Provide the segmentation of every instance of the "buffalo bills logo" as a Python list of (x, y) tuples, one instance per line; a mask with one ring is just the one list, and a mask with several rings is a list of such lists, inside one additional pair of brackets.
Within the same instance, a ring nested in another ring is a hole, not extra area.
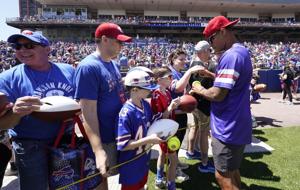
[(138, 84), (140, 80), (136, 78), (134, 78), (133, 81), (134, 84)]
[(87, 175), (88, 176), (96, 173), (96, 165), (95, 161), (91, 158), (87, 158), (85, 162), (84, 169), (84, 170), (88, 172)]
[(53, 178), (54, 176), (54, 181), (59, 181), (63, 178), (70, 179), (72, 179), (74, 175), (74, 171), (70, 165), (68, 165), (64, 167), (57, 171), (54, 171), (52, 174)]
[(29, 35), (33, 35), (33, 32), (29, 30), (24, 30), (23, 32), (22, 30), (22, 34)]
[(117, 28), (122, 34), (123, 32), (120, 26), (117, 26)]

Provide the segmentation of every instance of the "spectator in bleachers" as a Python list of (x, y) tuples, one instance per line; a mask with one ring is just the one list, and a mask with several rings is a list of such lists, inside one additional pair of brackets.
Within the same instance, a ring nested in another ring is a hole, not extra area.
[[(187, 60), (191, 60), (194, 43), (180, 42), (174, 43), (164, 39), (149, 37), (144, 39), (136, 39), (131, 43), (125, 43), (121, 55), (125, 55), (129, 59), (134, 59), (137, 65), (148, 66), (152, 68), (165, 64), (164, 59), (170, 52), (179, 47), (182, 46), (187, 53)], [(262, 42), (258, 43), (248, 42), (244, 42), (245, 46), (250, 50), (252, 58), (252, 62), (255, 67), (266, 69), (282, 69), (286, 63), (291, 62), (296, 68), (300, 68), (300, 43), (276, 43)], [(61, 62), (73, 64), (76, 62), (80, 62), (86, 56), (95, 51), (93, 44), (87, 41), (74, 43), (58, 41), (51, 44), (51, 52), (49, 56), (49, 59), (55, 62)], [(0, 44), (0, 72), (8, 69), (17, 64), (13, 50), (7, 42), (1, 41)], [(125, 71), (126, 67), (124, 67)]]

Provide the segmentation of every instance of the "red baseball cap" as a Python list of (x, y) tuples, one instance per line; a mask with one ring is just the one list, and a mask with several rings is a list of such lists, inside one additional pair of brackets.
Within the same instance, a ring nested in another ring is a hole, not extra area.
[(113, 38), (123, 42), (129, 42), (133, 39), (131, 37), (124, 35), (124, 34), (120, 26), (116, 24), (112, 23), (101, 23), (97, 28), (95, 32), (95, 38), (99, 38), (104, 35), (110, 38)]
[(223, 28), (224, 28), (235, 25), (238, 21), (239, 23), (239, 19), (236, 20), (231, 22), (225, 17), (223, 16), (217, 16), (215, 17), (209, 21), (203, 32), (204, 36), (207, 38), (214, 34), (216, 32)]

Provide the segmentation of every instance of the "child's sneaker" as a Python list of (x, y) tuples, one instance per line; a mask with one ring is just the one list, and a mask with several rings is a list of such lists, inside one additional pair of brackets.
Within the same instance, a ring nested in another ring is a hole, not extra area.
[(200, 165), (198, 166), (198, 170), (203, 173), (215, 173), (215, 168), (209, 161), (205, 167), (201, 162)]
[(155, 185), (155, 189), (166, 189), (166, 188), (167, 184), (166, 186), (166, 181), (164, 177), (160, 178), (157, 178), (156, 176)]
[(189, 160), (197, 159), (201, 159), (201, 153), (197, 151), (193, 151), (195, 152), (192, 154), (191, 154), (187, 151), (185, 155), (185, 158)]
[(176, 186), (175, 181), (170, 182), (169, 180), (167, 189), (170, 190), (176, 190)]
[(189, 176), (183, 172), (182, 171), (181, 169), (177, 168), (176, 171), (176, 180), (178, 180), (182, 182), (185, 181), (189, 180)]

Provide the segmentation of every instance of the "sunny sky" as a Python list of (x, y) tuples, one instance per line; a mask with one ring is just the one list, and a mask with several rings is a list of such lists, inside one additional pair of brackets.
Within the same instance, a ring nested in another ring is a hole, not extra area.
[[(19, 5), (18, 0), (5, 0), (1, 0), (0, 13), (0, 35), (0, 40), (2, 40), (6, 41), (7, 39), (11, 34), (17, 33), (20, 31), (17, 29), (6, 25), (6, 18), (18, 17), (19, 15)], [(5, 1), (5, 3), (3, 2)]]

